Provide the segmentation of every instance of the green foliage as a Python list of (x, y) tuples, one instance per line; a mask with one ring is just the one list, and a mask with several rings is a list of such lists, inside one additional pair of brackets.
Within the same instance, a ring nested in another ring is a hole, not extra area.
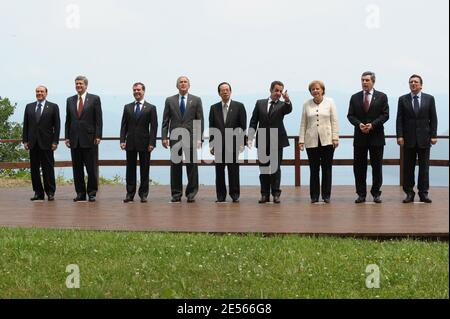
[[(115, 232), (5, 228), (0, 228), (0, 244), (2, 248), (0, 262), (0, 298), (245, 298), (449, 298), (449, 249), (448, 242), (430, 242), (410, 239), (402, 240), (380, 241), (318, 237), (305, 237), (292, 235), (265, 237), (257, 234), (239, 235), (221, 235), (142, 232)], [(80, 272), (80, 289), (67, 289), (65, 283), (67, 276), (66, 267), (71, 264), (79, 265)], [(373, 264), (380, 266), (380, 289), (370, 289), (366, 287), (367, 266)]]
[[(9, 121), (10, 116), (14, 114), (17, 104), (12, 104), (8, 98), (0, 98), (0, 139), (17, 139), (21, 140), (22, 132), (22, 125), (19, 123)], [(28, 152), (22, 148), (20, 141), (17, 143), (0, 143), (0, 162), (18, 162), (28, 160)], [(0, 170), (0, 175), (7, 176), (14, 176), (18, 172), (23, 172), (24, 170)]]

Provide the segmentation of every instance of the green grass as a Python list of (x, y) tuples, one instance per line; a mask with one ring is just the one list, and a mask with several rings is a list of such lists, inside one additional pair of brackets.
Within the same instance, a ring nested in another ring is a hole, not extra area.
[[(7, 228), (0, 228), (0, 298), (157, 298), (449, 298), (449, 242), (431, 242), (411, 240), (385, 241), (289, 236), (231, 235), (121, 232), (109, 232)], [(368, 264), (377, 264), (381, 272), (380, 289), (367, 289), (365, 283), (367, 275), (365, 271)], [(70, 264), (77, 264), (80, 269), (80, 289), (66, 289), (66, 267)]]

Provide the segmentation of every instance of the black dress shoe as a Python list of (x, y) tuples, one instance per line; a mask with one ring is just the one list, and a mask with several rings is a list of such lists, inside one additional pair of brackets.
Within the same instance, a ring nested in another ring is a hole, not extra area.
[(181, 202), (181, 198), (171, 198), (171, 202), (173, 203), (177, 202)]
[(410, 203), (414, 202), (414, 199), (415, 195), (413, 194), (407, 194), (406, 198), (403, 201), (403, 203)]
[(316, 203), (320, 200), (318, 198), (311, 198), (311, 203)]
[(44, 195), (40, 195), (36, 194), (34, 196), (30, 198), (31, 201), (42, 200), (44, 200)]
[(261, 204), (263, 203), (266, 203), (270, 201), (269, 196), (261, 196), (261, 199), (257, 202)]
[(140, 202), (142, 203), (146, 203), (147, 202), (147, 198), (145, 197), (141, 197)]
[(122, 201), (125, 203), (132, 202), (135, 200), (131, 197), (129, 197), (128, 196)]
[(239, 199), (237, 198), (233, 198), (232, 201), (234, 203), (239, 203)]
[(382, 203), (381, 197), (378, 195), (373, 197), (373, 201), (376, 203)]
[(355, 203), (362, 203), (366, 201), (366, 200), (365, 196), (358, 196), (358, 197), (355, 201)]
[(222, 202), (226, 202), (226, 200), (221, 198), (222, 199), (218, 199), (214, 202), (218, 203)]
[(91, 202), (95, 202), (96, 200), (96, 196), (89, 196), (88, 201)]
[(326, 197), (322, 199), (324, 200), (323, 201), (326, 203), (330, 203), (330, 198)]
[(420, 202), (428, 203), (432, 203), (432, 200), (427, 196), (421, 196), (420, 198)]
[(54, 201), (54, 199), (55, 199), (53, 194), (49, 194), (48, 197), (48, 201)]
[(74, 198), (73, 201), (76, 202), (82, 201), (86, 201), (86, 197), (84, 196), (78, 196)]
[(193, 198), (188, 198), (187, 201), (189, 203), (194, 203), (195, 201), (195, 199)]
[(281, 203), (280, 202), (280, 196), (273, 196), (273, 202), (277, 204)]

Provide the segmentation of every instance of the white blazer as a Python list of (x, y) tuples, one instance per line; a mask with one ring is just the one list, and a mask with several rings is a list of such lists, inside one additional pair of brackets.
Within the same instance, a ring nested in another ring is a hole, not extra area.
[(335, 103), (331, 98), (324, 97), (320, 105), (316, 105), (312, 99), (304, 102), (299, 135), (299, 143), (304, 143), (305, 148), (313, 148), (318, 147), (319, 137), (322, 146), (331, 145), (333, 140), (339, 140), (338, 125), (338, 116)]

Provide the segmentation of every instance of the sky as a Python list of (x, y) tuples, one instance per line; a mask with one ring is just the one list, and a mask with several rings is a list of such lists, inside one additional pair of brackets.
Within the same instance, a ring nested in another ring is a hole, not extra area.
[(368, 69), (377, 73), (377, 81), (375, 87), (389, 95), (398, 96), (408, 92), (408, 77), (416, 72), (424, 77), (424, 92), (448, 96), (449, 78), (449, 2), (445, 0), (368, 0), (325, 0), (309, 1), (287, 0), (168, 0), (164, 1), (142, 0), (69, 0), (11, 1), (1, 0), (0, 18), (1, 60), (0, 96), (6, 96), (14, 101), (33, 100), (35, 87), (40, 84), (47, 85), (50, 94), (74, 94), (74, 78), (81, 73), (89, 78), (89, 91), (101, 95), (131, 95), (132, 82), (141, 81), (147, 85), (147, 95), (169, 96), (176, 93), (175, 83), (178, 76), (187, 74), (191, 81), (191, 92), (196, 95), (215, 94), (217, 85), (221, 81), (231, 82), (235, 94), (268, 94), (269, 83), (274, 80), (283, 80), (288, 91), (306, 91), (310, 81), (317, 79), (324, 81), (328, 89), (338, 92), (351, 93), (360, 90), (360, 74)]

